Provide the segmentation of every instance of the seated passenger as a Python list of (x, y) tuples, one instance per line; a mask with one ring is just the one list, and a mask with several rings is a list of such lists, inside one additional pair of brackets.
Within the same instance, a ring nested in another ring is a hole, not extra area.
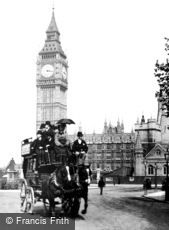
[(61, 164), (65, 164), (67, 163), (69, 158), (71, 154), (70, 142), (67, 137), (66, 130), (66, 125), (64, 124), (62, 124), (58, 126), (58, 132), (54, 132), (56, 133), (55, 136), (55, 143), (56, 147), (55, 145), (56, 156), (57, 162), (60, 162)]
[(47, 130), (45, 128), (45, 124), (43, 122), (40, 126), (40, 128), (39, 128), (42, 133), (43, 133)]
[(55, 144), (54, 139), (53, 132), (47, 132), (46, 134), (45, 149), (46, 147), (45, 151), (47, 155), (46, 156), (46, 157), (48, 161), (48, 162), (53, 163), (56, 161), (55, 150)]
[(36, 150), (43, 149), (44, 149), (44, 141), (42, 137), (42, 133), (39, 129), (39, 131), (37, 131), (37, 138), (32, 142), (31, 147), (31, 153), (36, 155), (37, 154)]
[(45, 126), (45, 130), (44, 134), (45, 134), (49, 133), (53, 135), (53, 139), (54, 137), (54, 133), (55, 135), (53, 128), (52, 130), (52, 126), (50, 122), (51, 121), (46, 121)]
[(37, 168), (39, 164), (43, 163), (42, 162), (42, 158), (44, 150), (44, 140), (42, 136), (42, 132), (40, 131), (38, 131), (37, 134), (37, 138), (32, 142), (31, 147), (31, 153), (35, 155), (36, 157), (37, 155), (36, 168)]
[(58, 131), (55, 132), (55, 142), (56, 146), (60, 146), (64, 147), (65, 146), (70, 147), (70, 141), (67, 137), (66, 130), (66, 125), (64, 124), (62, 124), (58, 126)]

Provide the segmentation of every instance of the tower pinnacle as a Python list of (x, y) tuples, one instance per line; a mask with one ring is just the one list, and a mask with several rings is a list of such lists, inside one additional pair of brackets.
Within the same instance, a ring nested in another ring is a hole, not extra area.
[(47, 37), (46, 38), (45, 44), (43, 48), (39, 54), (42, 55), (51, 54), (52, 52), (52, 55), (58, 53), (65, 59), (66, 59), (66, 56), (63, 51), (61, 46), (60, 37), (60, 33), (59, 31), (55, 20), (54, 7), (52, 9), (52, 15), (50, 23), (46, 32)]
[(142, 146), (140, 138), (140, 135), (138, 131), (136, 138), (135, 150), (136, 149), (138, 151), (142, 151)]
[(50, 23), (46, 32), (48, 33), (55, 32), (56, 32), (60, 35), (57, 25), (55, 20), (54, 7), (52, 9), (52, 17)]
[(53, 13), (55, 8), (54, 5), (54, 0), (53, 1), (53, 8), (52, 6)]

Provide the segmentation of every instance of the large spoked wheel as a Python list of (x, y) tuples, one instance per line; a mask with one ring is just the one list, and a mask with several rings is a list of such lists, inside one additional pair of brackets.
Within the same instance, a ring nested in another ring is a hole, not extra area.
[(21, 186), (20, 199), (21, 197), (21, 211), (25, 212), (26, 206), (26, 192), (27, 184), (26, 180), (23, 180)]
[(28, 187), (26, 190), (25, 206), (25, 212), (27, 213), (31, 213), (32, 215), (33, 212), (35, 200), (34, 196), (34, 192), (32, 187)]

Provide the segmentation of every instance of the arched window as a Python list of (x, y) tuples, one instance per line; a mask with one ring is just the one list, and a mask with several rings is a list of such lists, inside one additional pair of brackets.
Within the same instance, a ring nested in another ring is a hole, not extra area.
[(157, 155), (161, 155), (161, 150), (159, 149), (157, 149), (156, 152)]
[(154, 167), (151, 165), (149, 165), (148, 168), (148, 173), (149, 175), (153, 175), (154, 173)]

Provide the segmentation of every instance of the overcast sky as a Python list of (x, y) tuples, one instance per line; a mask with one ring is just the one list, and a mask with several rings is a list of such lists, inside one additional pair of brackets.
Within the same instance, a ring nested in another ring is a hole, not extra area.
[[(77, 131), (79, 124), (86, 133), (97, 132), (102, 132), (105, 119), (112, 122), (115, 127), (118, 119), (124, 122), (125, 131), (130, 132), (134, 125), (138, 117), (144, 114), (146, 119), (152, 116), (156, 119), (157, 111), (157, 103), (154, 95), (158, 88), (154, 74), (154, 65), (157, 59), (166, 58), (166, 54), (164, 50), (164, 37), (169, 37), (169, 2), (162, 0), (157, 1), (153, 0), (117, 0), (54, 0), (56, 22), (61, 34), (61, 45), (68, 59), (69, 68), (68, 75), (69, 80), (68, 97), (67, 103), (68, 107), (68, 116), (77, 123), (69, 129), (69, 133)], [(35, 136), (36, 108), (36, 61), (38, 53), (43, 47), (46, 36), (45, 32), (51, 20), (53, 0), (31, 0), (27, 1), (19, 0), (0, 1), (0, 27), (1, 31), (0, 42), (0, 52), (1, 82), (0, 99), (1, 111), (0, 115), (1, 125), (0, 140), (1, 138), (1, 155), (0, 166), (5, 166), (13, 156), (17, 163), (20, 161), (20, 147), (21, 140), (28, 137)]]

